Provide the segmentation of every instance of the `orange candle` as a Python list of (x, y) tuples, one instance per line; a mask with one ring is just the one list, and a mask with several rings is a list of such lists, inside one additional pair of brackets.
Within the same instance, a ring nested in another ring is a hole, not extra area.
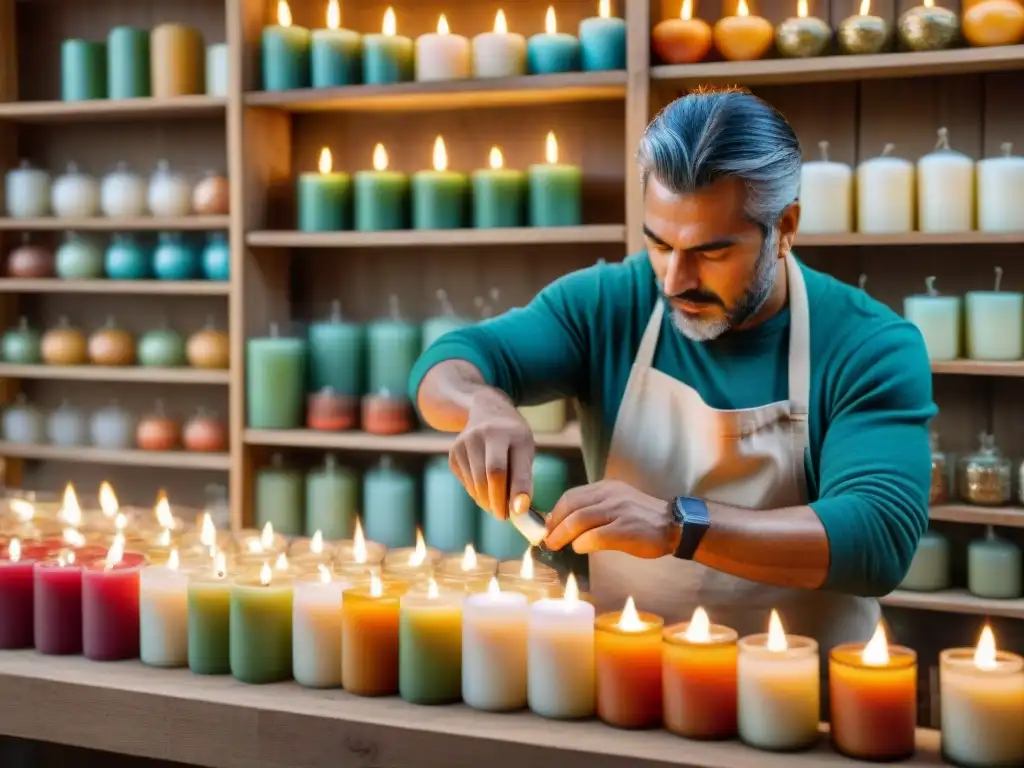
[(838, 752), (855, 759), (883, 761), (901, 760), (912, 755), (915, 749), (917, 690), (917, 657), (913, 650), (901, 646), (889, 645), (883, 628), (880, 623), (868, 644), (845, 644), (832, 649), (829, 660), (831, 731), (832, 742)]
[(710, 26), (700, 18), (693, 18), (693, 0), (683, 0), (679, 18), (666, 19), (658, 23), (652, 31), (652, 47), (659, 60), (666, 64), (678, 64), (699, 62), (705, 58), (710, 50), (712, 42), (712, 32)]
[(406, 583), (393, 581), (382, 582), (377, 573), (371, 573), (369, 585), (347, 589), (343, 595), (342, 638), (342, 686), (352, 694), (364, 696), (384, 696), (397, 695), (399, 688), (399, 631), (400, 599), (409, 587)]
[(631, 596), (622, 611), (603, 614), (595, 620), (596, 709), (598, 717), (607, 724), (623, 728), (647, 728), (659, 726), (662, 722), (662, 667), (661, 663), (663, 619), (653, 614), (639, 613)]
[(760, 16), (751, 16), (746, 0), (738, 0), (736, 15), (722, 18), (714, 25), (713, 36), (715, 47), (725, 59), (733, 61), (744, 61), (760, 59), (769, 51), (774, 39), (774, 31), (770, 22)]
[(690, 739), (726, 739), (735, 737), (737, 729), (737, 632), (731, 628), (711, 624), (705, 611), (698, 607), (690, 621), (667, 627), (663, 633), (662, 663), (664, 724), (667, 730)]

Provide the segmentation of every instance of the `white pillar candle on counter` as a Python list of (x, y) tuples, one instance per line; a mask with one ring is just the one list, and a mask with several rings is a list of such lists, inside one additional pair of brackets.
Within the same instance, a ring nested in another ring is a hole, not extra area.
[(4, 203), (7, 216), (18, 219), (37, 218), (47, 216), (50, 211), (51, 184), (49, 175), (46, 171), (36, 168), (27, 160), (21, 160), (18, 167), (7, 172), (5, 176)]
[(904, 299), (904, 317), (918, 327), (924, 339), (929, 359), (933, 361), (943, 361), (954, 360), (960, 356), (961, 342), (961, 297), (940, 295), (935, 288), (935, 276), (926, 277), (926, 294), (909, 296)]
[(342, 597), (344, 590), (353, 585), (349, 581), (335, 579), (327, 566), (320, 564), (315, 577), (295, 582), (293, 597), (293, 675), (296, 682), (303, 686), (311, 688), (325, 688), (340, 687), (342, 683)]
[(967, 357), (974, 360), (1005, 361), (1020, 360), (1024, 355), (1024, 294), (1018, 292), (1000, 291), (1003, 269), (996, 266), (994, 291), (969, 291), (965, 297), (966, 319), (966, 345)]
[(993, 632), (987, 625), (983, 630), (976, 649), (956, 648), (944, 650), (940, 656), (941, 734), (943, 755), (947, 761), (960, 765), (985, 766), (1024, 766), (1024, 656), (997, 650)]
[(829, 160), (828, 152), (829, 142), (823, 141), (819, 143), (821, 160), (804, 163), (801, 169), (800, 212), (799, 232), (806, 234), (827, 234), (848, 233), (852, 231), (853, 217), (853, 171), (849, 165)]
[(857, 231), (866, 234), (894, 234), (911, 232), (914, 227), (915, 199), (915, 169), (913, 164), (905, 159), (890, 156), (896, 145), (886, 144), (880, 156), (863, 162), (858, 166), (856, 178), (857, 194)]
[(1024, 232), (1024, 178), (1024, 157), (1012, 155), (1013, 144), (1005, 143), (1001, 145), (1001, 156), (983, 159), (977, 163), (976, 169), (978, 230), (985, 232)]
[(465, 601), (463, 611), (462, 695), (466, 704), (479, 710), (502, 711), (519, 709), (527, 705), (527, 633), (529, 617), (529, 606), (526, 594), (500, 591), (496, 578), (492, 578), (488, 592), (471, 595)]
[(440, 14), (436, 33), (422, 34), (415, 42), (415, 80), (420, 82), (429, 81), (442, 81), (464, 79), (470, 77), (470, 43), (465, 36), (451, 34), (446, 15)]
[(777, 612), (772, 611), (768, 633), (743, 637), (738, 643), (737, 723), (740, 738), (752, 747), (777, 751), (799, 750), (811, 746), (818, 738), (820, 698), (819, 644), (812, 638), (786, 635)]
[(182, 667), (188, 664), (188, 576), (181, 571), (178, 550), (172, 549), (166, 564), (148, 566), (141, 571), (139, 589), (140, 660), (145, 664), (160, 667)]
[(923, 232), (934, 233), (961, 232), (972, 230), (975, 205), (974, 193), (975, 173), (975, 163), (971, 158), (960, 152), (951, 149), (947, 128), (939, 128), (935, 150), (919, 159), (917, 165), (918, 213), (918, 229)]
[(492, 78), (524, 75), (526, 71), (526, 41), (524, 35), (509, 32), (504, 11), (499, 9), (496, 14), (493, 31), (476, 35), (472, 41), (473, 76), (477, 78)]

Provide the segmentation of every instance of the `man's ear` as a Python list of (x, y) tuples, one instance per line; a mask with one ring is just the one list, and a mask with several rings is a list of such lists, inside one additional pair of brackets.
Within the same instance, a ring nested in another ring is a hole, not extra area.
[(779, 257), (784, 257), (790, 253), (796, 238), (798, 228), (800, 212), (800, 207), (799, 202), (794, 202), (784, 210), (778, 222), (779, 238)]

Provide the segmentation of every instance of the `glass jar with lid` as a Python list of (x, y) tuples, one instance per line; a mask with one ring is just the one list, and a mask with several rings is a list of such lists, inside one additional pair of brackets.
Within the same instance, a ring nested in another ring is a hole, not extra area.
[(949, 468), (946, 454), (940, 449), (938, 432), (932, 430), (930, 434), (931, 464), (931, 479), (929, 501), (930, 505), (947, 504), (949, 497)]
[(1011, 500), (1012, 484), (1012, 462), (1000, 452), (992, 434), (984, 433), (980, 437), (980, 448), (978, 452), (962, 456), (957, 463), (957, 491), (960, 498), (967, 503), (983, 506), (999, 506), (1007, 504)]

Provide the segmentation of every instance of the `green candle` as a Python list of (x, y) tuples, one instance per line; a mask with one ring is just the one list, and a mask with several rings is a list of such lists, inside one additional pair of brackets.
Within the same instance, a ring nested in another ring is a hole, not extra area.
[(150, 36), (148, 30), (126, 26), (113, 28), (109, 33), (107, 41), (108, 54), (107, 83), (108, 97), (112, 99), (126, 99), (150, 96)]
[(226, 570), (222, 555), (210, 571), (192, 574), (189, 581), (187, 597), (188, 605), (188, 657), (189, 667), (193, 673), (200, 674), (218, 675), (230, 673), (229, 642), (231, 582), (226, 576)]
[(524, 172), (503, 168), (504, 160), (500, 148), (492, 147), (490, 154), (490, 168), (473, 171), (472, 178), (473, 226), (479, 228), (514, 227), (523, 226), (525, 219), (526, 179)]
[(304, 486), (301, 473), (285, 466), (283, 458), (280, 454), (274, 454), (269, 467), (262, 468), (256, 473), (255, 492), (255, 515), (256, 527), (262, 529), (269, 521), (275, 531), (286, 536), (297, 536), (303, 533)]
[(402, 319), (398, 313), (397, 296), (390, 299), (392, 307), (392, 317), (371, 322), (368, 326), (368, 391), (375, 394), (387, 393), (395, 397), (404, 397), (407, 391), (409, 377), (421, 349), (420, 326)]
[(576, 226), (582, 223), (581, 199), (582, 174), (579, 166), (558, 163), (558, 146), (554, 133), (548, 133), (546, 141), (546, 163), (530, 165), (527, 171), (529, 190), (529, 225), (537, 227)]
[(107, 51), (105, 43), (78, 39), (68, 39), (63, 42), (61, 48), (61, 95), (63, 101), (77, 101), (107, 98)]
[(446, 704), (461, 700), (462, 670), (462, 593), (441, 593), (432, 578), (427, 589), (407, 593), (401, 597), (399, 629), (399, 694), (407, 701), (418, 704)]
[(397, 26), (394, 11), (389, 6), (384, 15), (381, 34), (370, 34), (363, 37), (362, 58), (363, 81), (367, 84), (379, 85), (410, 81), (413, 77), (414, 67), (414, 45), (410, 38), (397, 35)]
[(292, 678), (292, 624), (293, 584), (291, 578), (273, 570), (265, 562), (258, 575), (237, 579), (232, 585), (230, 597), (230, 660), (231, 674), (240, 681), (251, 684), (263, 684), (284, 681)]
[(355, 230), (360, 231), (375, 231), (408, 229), (408, 208), (409, 180), (407, 176), (400, 172), (388, 170), (388, 156), (382, 144), (376, 144), (373, 154), (373, 170), (358, 171), (354, 175)]
[(337, 0), (330, 0), (327, 9), (327, 28), (314, 30), (311, 37), (311, 85), (316, 88), (359, 84), (361, 80), (362, 56), (362, 35), (351, 30), (341, 28), (340, 5)]
[(438, 136), (435, 141), (433, 152), (433, 170), (420, 171), (412, 175), (412, 225), (414, 229), (452, 229), (464, 227), (468, 190), (468, 179), (464, 174), (448, 170), (447, 152), (442, 137)]
[(329, 387), (339, 395), (357, 397), (363, 395), (363, 373), (365, 366), (365, 329), (361, 324), (344, 321), (340, 301), (333, 301), (330, 316), (322, 321), (311, 323), (308, 332), (310, 371), (310, 389), (315, 393)]
[(310, 87), (310, 58), (311, 34), (309, 29), (293, 25), (291, 12), (286, 2), (279, 2), (277, 6), (278, 24), (265, 27), (262, 32), (261, 41), (263, 89), (268, 91), (293, 89)]
[(1022, 594), (1022, 578), (1024, 578), (1021, 548), (1011, 541), (997, 537), (993, 528), (988, 526), (985, 538), (972, 541), (968, 548), (968, 588), (971, 593), (979, 597), (991, 599), (1013, 599), (1020, 598)]
[(327, 454), (323, 467), (311, 471), (306, 478), (306, 534), (312, 536), (318, 529), (327, 540), (351, 539), (354, 533), (359, 497), (359, 486), (357, 474), (351, 468), (339, 466), (335, 455)]
[(332, 171), (332, 154), (325, 146), (321, 151), (318, 163), (318, 171), (300, 174), (297, 182), (298, 230), (310, 232), (339, 231), (351, 229), (351, 179), (347, 173)]
[(282, 337), (276, 324), (271, 324), (269, 337), (249, 339), (247, 343), (246, 364), (246, 393), (248, 426), (257, 429), (288, 429), (299, 428), (303, 424), (307, 343), (304, 339)]

